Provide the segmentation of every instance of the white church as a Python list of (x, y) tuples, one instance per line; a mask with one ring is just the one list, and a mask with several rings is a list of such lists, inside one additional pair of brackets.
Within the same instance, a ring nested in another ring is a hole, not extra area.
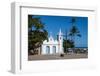
[(59, 54), (64, 53), (63, 50), (63, 35), (62, 37), (63, 34), (60, 28), (56, 41), (52, 36), (51, 34), (49, 38), (47, 39), (49, 40), (44, 40), (42, 45), (41, 48), (41, 53), (42, 55), (49, 54)]

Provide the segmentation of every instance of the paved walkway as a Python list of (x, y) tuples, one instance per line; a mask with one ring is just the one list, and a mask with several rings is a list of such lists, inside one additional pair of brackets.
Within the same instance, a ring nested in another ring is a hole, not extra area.
[(49, 60), (62, 59), (77, 59), (84, 58), (88, 58), (88, 55), (86, 54), (71, 54), (69, 55), (64, 55), (64, 57), (60, 57), (60, 55), (32, 55), (28, 56), (28, 60), (30, 61), (35, 60)]

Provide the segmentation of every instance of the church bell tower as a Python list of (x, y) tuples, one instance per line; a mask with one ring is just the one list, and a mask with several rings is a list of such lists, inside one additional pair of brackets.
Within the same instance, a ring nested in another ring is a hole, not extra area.
[(59, 50), (60, 55), (61, 53), (65, 53), (63, 51), (63, 34), (60, 28), (58, 36), (58, 42), (59, 48), (58, 47)]

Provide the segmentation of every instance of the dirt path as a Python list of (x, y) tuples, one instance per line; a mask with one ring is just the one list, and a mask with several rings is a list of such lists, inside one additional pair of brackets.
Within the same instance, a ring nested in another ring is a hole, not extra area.
[(64, 57), (60, 57), (60, 55), (32, 55), (28, 56), (28, 60), (30, 61), (35, 60), (49, 60), (62, 59), (77, 59), (84, 58), (88, 58), (88, 55), (86, 54), (71, 54), (69, 55), (64, 55)]

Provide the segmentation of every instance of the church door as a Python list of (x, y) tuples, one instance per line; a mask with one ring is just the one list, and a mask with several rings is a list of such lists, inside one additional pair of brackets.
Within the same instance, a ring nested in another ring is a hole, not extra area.
[(46, 54), (50, 54), (50, 47), (48, 46), (46, 46)]
[(56, 46), (53, 46), (53, 52), (55, 55), (56, 51)]

